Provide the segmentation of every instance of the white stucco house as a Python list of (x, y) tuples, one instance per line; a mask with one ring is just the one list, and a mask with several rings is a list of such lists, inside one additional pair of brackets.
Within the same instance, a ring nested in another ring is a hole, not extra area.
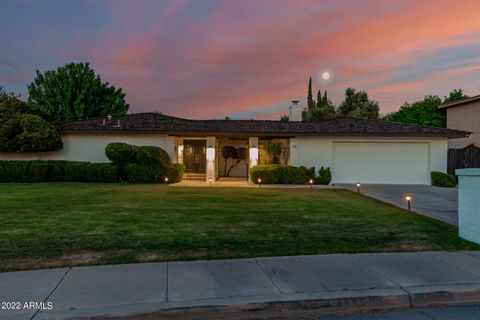
[(207, 182), (212, 178), (213, 182), (223, 174), (225, 164), (221, 154), (222, 147), (227, 145), (246, 148), (248, 152), (248, 159), (233, 169), (230, 175), (248, 178), (248, 169), (261, 162), (261, 146), (266, 141), (273, 140), (283, 144), (282, 162), (287, 165), (313, 167), (330, 167), (332, 171), (332, 183), (353, 183), (359, 181), (363, 183), (396, 184), (430, 184), (430, 171), (446, 172), (448, 139), (465, 137), (467, 132), (457, 130), (343, 117), (325, 121), (313, 122), (300, 122), (303, 107), (294, 104), (290, 109), (290, 121), (250, 120), (192, 120), (173, 117), (157, 113), (139, 113), (110, 118), (102, 117), (62, 123), (58, 127), (65, 147), (61, 151), (42, 153), (0, 153), (0, 159), (5, 160), (55, 159), (100, 162), (107, 162), (104, 149), (110, 142), (123, 142), (138, 145), (149, 145), (158, 146), (166, 150), (174, 162), (183, 163), (186, 167), (186, 178), (200, 179)]

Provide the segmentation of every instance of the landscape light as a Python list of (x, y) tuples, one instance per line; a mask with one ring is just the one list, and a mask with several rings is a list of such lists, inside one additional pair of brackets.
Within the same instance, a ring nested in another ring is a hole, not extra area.
[(211, 188), (212, 186), (212, 178), (209, 178), (209, 182)]
[(261, 178), (258, 178), (257, 182), (258, 182), (259, 187), (260, 187), (262, 180)]
[(166, 177), (164, 179), (165, 183), (168, 183), (169, 179), (170, 178)]
[(309, 180), (310, 186), (311, 190), (313, 187), (313, 181), (314, 183), (313, 179), (311, 179)]
[(408, 210), (411, 211), (411, 203), (412, 197), (408, 195), (405, 197), (406, 202), (407, 200)]
[(356, 185), (358, 194), (359, 192), (360, 194), (360, 189), (361, 185), (360, 182), (357, 182)]

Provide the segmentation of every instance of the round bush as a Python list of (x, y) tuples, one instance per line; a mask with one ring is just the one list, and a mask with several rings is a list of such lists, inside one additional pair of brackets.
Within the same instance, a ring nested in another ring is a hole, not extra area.
[(136, 146), (124, 143), (114, 142), (116, 143), (111, 143), (107, 145), (105, 149), (105, 153), (108, 159), (114, 164), (120, 167), (125, 167), (127, 164), (136, 162), (136, 151), (137, 147)]
[(444, 187), (455, 187), (457, 184), (455, 176), (448, 174), (440, 172), (431, 172), (431, 182), (433, 186)]
[(141, 165), (145, 166), (158, 167), (171, 167), (172, 163), (168, 154), (166, 151), (159, 147), (153, 146), (141, 146), (136, 148), (136, 162)]

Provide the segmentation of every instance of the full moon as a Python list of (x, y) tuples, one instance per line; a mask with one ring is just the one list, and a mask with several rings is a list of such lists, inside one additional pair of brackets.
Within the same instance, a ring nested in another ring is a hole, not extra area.
[(330, 79), (330, 73), (328, 72), (323, 72), (322, 75), (322, 79), (326, 80)]

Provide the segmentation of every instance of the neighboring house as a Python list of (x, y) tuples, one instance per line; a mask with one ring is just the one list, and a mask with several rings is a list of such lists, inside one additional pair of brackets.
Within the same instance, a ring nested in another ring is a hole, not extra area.
[(99, 118), (61, 123), (59, 128), (64, 144), (63, 150), (56, 152), (28, 154), (18, 153), (10, 154), (6, 153), (0, 154), (0, 159), (58, 159), (103, 162), (107, 161), (104, 150), (105, 146), (112, 142), (124, 142), (137, 145), (151, 145), (158, 146), (166, 150), (174, 162), (185, 163), (187, 178), (196, 177), (204, 181), (215, 180), (224, 173), (224, 164), (221, 158), (221, 147), (227, 145), (248, 148), (248, 160), (237, 169), (235, 175), (247, 178), (249, 168), (258, 164), (261, 159), (261, 146), (265, 141), (273, 140), (283, 144), (283, 163), (295, 166), (317, 167), (317, 171), (322, 166), (332, 168), (332, 183), (353, 183), (358, 181), (364, 183), (397, 184), (430, 184), (430, 171), (447, 172), (447, 142), (449, 138), (466, 137), (467, 132), (438, 128), (424, 127), (416, 125), (342, 117), (320, 122), (300, 122), (303, 108), (294, 104), (290, 109), (290, 121), (246, 120), (190, 120), (167, 116), (159, 113), (145, 113), (131, 114), (110, 119)]
[(454, 174), (455, 169), (462, 168), (480, 168), (480, 95), (440, 105), (439, 108), (447, 110), (447, 128), (451, 129), (467, 131), (472, 133), (468, 137), (449, 140), (448, 167), (448, 172)]

